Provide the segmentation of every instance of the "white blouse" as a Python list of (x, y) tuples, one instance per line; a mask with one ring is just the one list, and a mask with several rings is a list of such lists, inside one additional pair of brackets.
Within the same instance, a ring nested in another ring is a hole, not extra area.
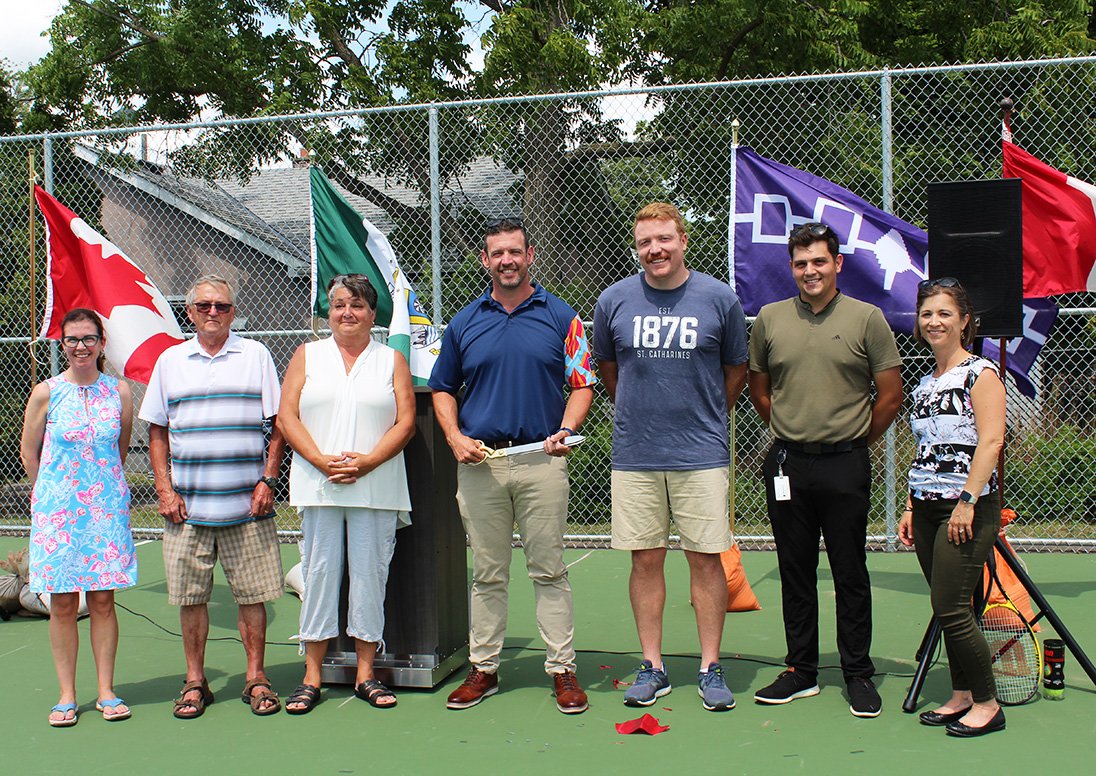
[[(396, 421), (396, 402), (393, 385), (395, 350), (371, 340), (347, 374), (340, 351), (332, 337), (305, 345), (305, 379), (299, 402), (300, 419), (322, 453), (334, 456), (345, 451), (368, 453)], [(299, 507), (316, 506), (364, 507), (398, 511), (400, 526), (410, 524), (410, 501), (402, 451), (352, 484), (330, 483), (326, 476), (295, 451), (289, 478), (291, 505)]]

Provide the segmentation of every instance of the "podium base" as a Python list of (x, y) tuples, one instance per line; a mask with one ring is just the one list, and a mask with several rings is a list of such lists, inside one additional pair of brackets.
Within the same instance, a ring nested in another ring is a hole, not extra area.
[[(432, 689), (461, 667), (468, 660), (468, 649), (465, 647), (444, 658), (434, 655), (401, 655), (382, 653), (377, 655), (374, 662), (374, 670), (377, 678), (390, 687)], [(337, 684), (352, 685), (356, 677), (356, 652), (334, 651), (329, 650), (322, 665), (321, 679), (324, 684)]]

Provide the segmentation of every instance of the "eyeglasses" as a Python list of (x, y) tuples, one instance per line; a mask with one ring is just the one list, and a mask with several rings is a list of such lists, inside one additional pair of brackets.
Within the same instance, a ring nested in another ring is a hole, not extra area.
[(89, 349), (98, 344), (102, 338), (99, 334), (90, 334), (82, 337), (68, 336), (62, 337), (62, 341), (65, 346), (74, 349), (81, 345)]
[(949, 276), (944, 277), (924, 280), (918, 283), (918, 291), (925, 291), (935, 287), (948, 288), (953, 288), (960, 287), (960, 283), (956, 278)]
[(229, 313), (234, 307), (234, 303), (225, 303), (204, 301), (202, 302), (197, 302), (193, 305), (196, 310), (204, 314), (208, 314), (212, 311), (218, 313)]
[(794, 239), (802, 236), (808, 234), (813, 237), (821, 239), (836, 236), (833, 231), (828, 225), (817, 222), (800, 225), (792, 229), (790, 237)]

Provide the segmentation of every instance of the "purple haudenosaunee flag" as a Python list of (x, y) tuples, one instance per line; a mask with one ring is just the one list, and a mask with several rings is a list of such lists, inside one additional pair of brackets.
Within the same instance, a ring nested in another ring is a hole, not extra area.
[[(1058, 306), (1050, 298), (1031, 298), (1023, 300), (1023, 336), (1009, 339), (1006, 345), (1007, 352), (1006, 365), (1008, 371), (1014, 378), (1021, 393), (1030, 398), (1035, 398), (1036, 388), (1030, 377), (1031, 369), (1045, 342), (1048, 334), (1055, 322), (1058, 314)], [(983, 345), (983, 355), (996, 363), (1000, 363), (999, 339), (985, 339)]]
[[(729, 260), (732, 283), (747, 315), (756, 315), (763, 305), (793, 296), (798, 292), (789, 268), (788, 235), (793, 227), (814, 221), (828, 224), (837, 233), (844, 262), (837, 283), (842, 292), (880, 307), (893, 331), (908, 334), (913, 330), (918, 282), (927, 278), (928, 238), (926, 232), (876, 207), (833, 182), (760, 156), (749, 147), (739, 146), (732, 150), (731, 174), (732, 206), (729, 222)], [(1033, 397), (1035, 388), (1027, 375), (1056, 318), (1057, 308), (1047, 299), (1024, 300), (1025, 337), (1010, 340), (1008, 367), (1022, 393)], [(996, 342), (985, 341), (985, 356), (999, 361)]]
[(893, 330), (908, 333), (912, 331), (917, 284), (928, 276), (925, 269), (928, 244), (926, 232), (874, 206), (849, 191), (825, 179), (762, 157), (748, 147), (739, 146), (732, 151), (733, 209), (729, 231), (733, 284), (747, 315), (755, 315), (762, 305), (795, 295), (797, 290), (789, 268), (788, 235), (793, 227), (813, 221), (828, 224), (838, 236), (844, 261), (837, 283), (842, 292), (880, 307)]

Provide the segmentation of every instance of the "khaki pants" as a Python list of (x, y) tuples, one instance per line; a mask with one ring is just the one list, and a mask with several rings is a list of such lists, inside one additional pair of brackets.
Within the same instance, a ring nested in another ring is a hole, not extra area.
[(551, 674), (575, 670), (572, 593), (563, 559), (563, 534), (567, 523), (568, 483), (565, 460), (538, 452), (489, 460), (477, 466), (459, 465), (457, 501), (473, 555), (473, 578), (470, 603), (470, 663), (479, 670), (493, 674), (498, 668), (507, 622), (507, 599), (514, 525), (524, 545), (527, 570), (534, 587), (538, 628), (546, 647), (545, 671)]

